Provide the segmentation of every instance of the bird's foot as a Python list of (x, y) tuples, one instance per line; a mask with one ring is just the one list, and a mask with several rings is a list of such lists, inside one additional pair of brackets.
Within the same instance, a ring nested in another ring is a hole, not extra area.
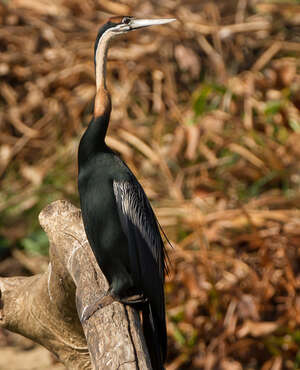
[(146, 303), (149, 300), (146, 298), (141, 294), (137, 294), (135, 295), (129, 296), (120, 298), (119, 300), (121, 303), (129, 305), (138, 304)]
[(142, 304), (147, 302), (149, 300), (142, 295), (143, 294), (138, 294), (125, 297), (117, 297), (112, 294), (110, 290), (107, 293), (93, 303), (88, 306), (86, 306), (83, 310), (80, 321), (83, 323), (84, 322), (90, 318), (95, 312), (102, 308), (103, 308), (108, 305), (115, 301), (128, 305)]
[(84, 322), (90, 318), (95, 312), (104, 307), (110, 304), (114, 301), (118, 300), (117, 298), (110, 294), (110, 292), (107, 292), (100, 298), (93, 303), (88, 306), (86, 306), (83, 310), (80, 321), (83, 322)]

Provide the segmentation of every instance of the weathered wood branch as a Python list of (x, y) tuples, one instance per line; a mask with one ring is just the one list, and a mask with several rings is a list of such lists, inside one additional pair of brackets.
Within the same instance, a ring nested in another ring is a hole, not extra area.
[(86, 306), (92, 303), (104, 294), (108, 288), (107, 283), (97, 263), (86, 239), (81, 217), (81, 211), (68, 202), (64, 201), (57, 201), (46, 207), (40, 214), (40, 224), (48, 235), (50, 243), (50, 261), (48, 269), (45, 273), (29, 277), (0, 278), (0, 326), (21, 334), (41, 344), (56, 355), (61, 362), (69, 369), (75, 370), (96, 369), (152, 369), (143, 336), (138, 313), (134, 310), (119, 303), (115, 302), (99, 310), (81, 325), (79, 318)]

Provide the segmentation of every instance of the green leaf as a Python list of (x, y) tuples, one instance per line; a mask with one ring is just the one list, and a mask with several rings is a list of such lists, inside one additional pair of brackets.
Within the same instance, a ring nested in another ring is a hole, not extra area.
[(177, 323), (183, 321), (184, 317), (184, 313), (182, 310), (180, 311), (171, 317), (172, 322)]
[(187, 345), (191, 348), (192, 348), (197, 344), (198, 334), (197, 330), (193, 330), (192, 336), (188, 339), (188, 341)]
[(266, 103), (266, 107), (264, 112), (266, 115), (270, 115), (270, 116), (274, 115), (279, 112), (282, 106), (282, 102), (280, 101), (275, 101), (275, 100)]
[(196, 100), (195, 99), (194, 106), (193, 106), (196, 116), (202, 115), (206, 110), (207, 112), (207, 102), (209, 95), (210, 94), (212, 90), (210, 86), (207, 85), (202, 88), (200, 93)]
[(49, 246), (47, 235), (41, 230), (39, 230), (34, 232), (29, 236), (25, 238), (20, 241), (21, 246), (28, 252), (34, 254), (36, 254), (47, 255)]
[(194, 102), (193, 108), (195, 113), (196, 117), (199, 116), (208, 111), (211, 111), (218, 108), (224, 94), (225, 94), (227, 90), (224, 86), (213, 83), (209, 83), (207, 84), (203, 84), (202, 86), (199, 94)]
[(258, 180), (254, 182), (252, 186), (250, 186), (249, 191), (249, 193), (250, 197), (254, 197), (258, 195), (261, 191), (264, 186), (268, 183), (274, 179), (279, 175), (278, 171), (271, 171), (263, 177), (262, 177)]
[(300, 345), (300, 330), (297, 330), (292, 333), (292, 337), (295, 342)]
[(300, 132), (300, 122), (294, 121), (296, 120), (289, 120), (289, 122), (288, 122), (290, 127), (292, 128), (294, 132)]
[(174, 331), (174, 337), (175, 341), (181, 345), (184, 345), (186, 342), (186, 340), (183, 334), (177, 326), (175, 326)]

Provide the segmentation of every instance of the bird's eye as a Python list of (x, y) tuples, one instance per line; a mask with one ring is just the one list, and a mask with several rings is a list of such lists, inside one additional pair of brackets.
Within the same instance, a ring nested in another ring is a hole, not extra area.
[(131, 17), (125, 17), (122, 19), (122, 23), (127, 24), (129, 24), (131, 20)]

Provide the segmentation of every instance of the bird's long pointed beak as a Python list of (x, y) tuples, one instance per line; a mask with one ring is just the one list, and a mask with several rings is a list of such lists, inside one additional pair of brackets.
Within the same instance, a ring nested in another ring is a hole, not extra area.
[(171, 19), (133, 19), (130, 23), (130, 29), (133, 30), (145, 27), (149, 27), (149, 26), (166, 24), (177, 20), (174, 18)]

